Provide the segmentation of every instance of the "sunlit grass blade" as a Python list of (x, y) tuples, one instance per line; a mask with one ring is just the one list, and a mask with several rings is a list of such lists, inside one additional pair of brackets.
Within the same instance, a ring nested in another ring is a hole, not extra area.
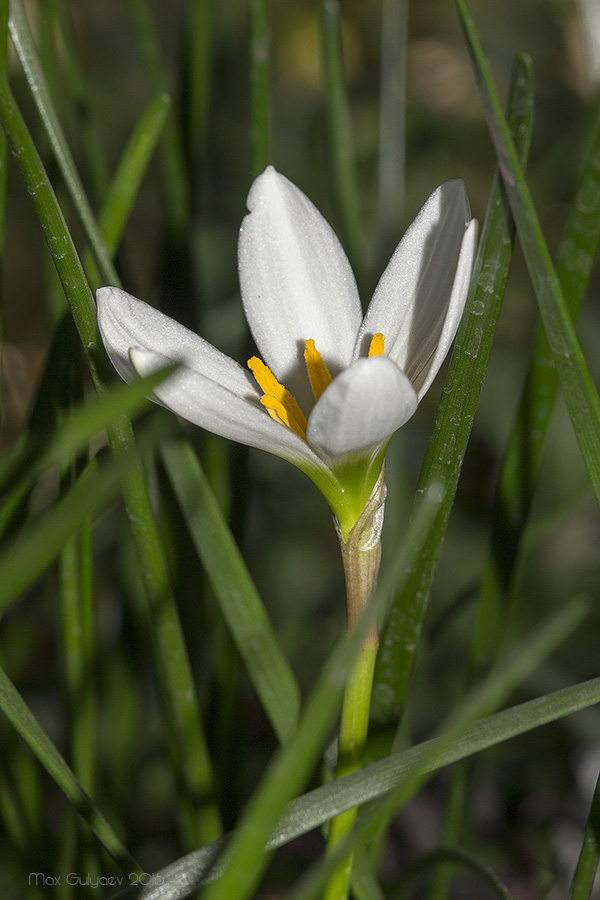
[[(445, 735), (428, 740), (407, 750), (399, 751), (350, 775), (315, 789), (290, 802), (268, 841), (267, 849), (275, 849), (320, 826), (346, 809), (385, 797), (417, 770), (423, 775), (434, 773), (447, 766), (592, 706), (600, 702), (600, 681), (599, 677), (520, 704), (468, 724), (461, 724), (450, 741)], [(221, 842), (184, 856), (159, 872), (172, 891), (172, 900), (182, 900), (194, 890), (221, 874), (221, 864), (214, 861), (225, 845)], [(544, 652), (548, 651), (547, 637), (559, 642), (564, 638), (564, 626), (574, 627), (582, 611), (581, 605), (567, 624), (561, 617), (554, 618), (542, 638)], [(131, 890), (122, 893), (123, 900), (161, 900), (160, 888), (151, 887), (138, 894)], [(515, 672), (507, 668), (502, 678), (514, 684)], [(511, 689), (511, 684), (496, 682), (491, 686), (498, 697), (499, 687)], [(373, 824), (363, 819), (363, 826), (367, 831)], [(484, 700), (484, 706), (490, 701), (489, 695)]]
[(583, 837), (581, 849), (571, 887), (570, 900), (590, 900), (592, 894), (600, 860), (600, 776), (597, 780)]
[(280, 741), (288, 741), (296, 730), (300, 704), (299, 688), (238, 548), (233, 539), (195, 453), (187, 441), (180, 440), (162, 444), (162, 455), (169, 477), (195, 545), (209, 579), (219, 606), (246, 666), (247, 672)]
[(113, 284), (118, 283), (116, 272), (101, 236), (84, 188), (76, 168), (60, 122), (56, 114), (21, 0), (10, 0), (9, 28), (13, 42), (29, 84), (32, 88), (32, 94), (53, 149), (55, 156), (83, 225), (92, 250), (99, 268), (107, 282)]
[[(431, 532), (422, 546), (418, 562), (397, 599), (384, 628), (377, 665), (373, 698), (373, 713), (376, 718), (389, 721), (395, 719), (402, 705), (441, 547), (447, 526), (498, 319), (512, 253), (511, 227), (507, 219), (500, 183), (496, 178), (483, 228), (470, 291), (456, 341), (412, 508), (417, 511), (429, 485), (434, 481), (443, 485), (445, 497)], [(515, 63), (510, 104), (511, 125), (519, 139), (521, 155), (526, 158), (531, 131), (532, 103), (532, 74), (529, 58), (519, 57)]]
[[(510, 591), (522, 537), (535, 491), (549, 424), (558, 388), (558, 379), (544, 330), (539, 330), (527, 378), (505, 455), (492, 510), (492, 548), (481, 591), (481, 605), (477, 641), (474, 651), (475, 659), (495, 651), (499, 626), (497, 605)], [(589, 154), (557, 254), (556, 270), (571, 316), (576, 318), (582, 303), (600, 240), (600, 121), (595, 126)]]
[(508, 126), (504, 118), (491, 76), (474, 24), (464, 0), (456, 0), (479, 84), (488, 125), (529, 273), (536, 295), (545, 331), (563, 391), (573, 426), (596, 500), (600, 504), (600, 400), (582, 353), (555, 269), (552, 263)]
[(40, 726), (21, 696), (4, 671), (0, 666), (0, 707), (22, 739), (90, 827), (102, 845), (125, 872), (138, 871), (138, 866), (115, 833), (106, 819), (86, 793), (68, 765)]
[(345, 80), (340, 7), (338, 0), (321, 0), (321, 22), (324, 83), (329, 129), (329, 139), (331, 150), (331, 169), (337, 204), (340, 212), (344, 232), (348, 245), (349, 255), (356, 271), (360, 271), (363, 261), (362, 235), (358, 186), (354, 150), (354, 138)]
[[(166, 558), (150, 500), (144, 467), (135, 457), (126, 477), (122, 480), (121, 488), (138, 553), (140, 570), (149, 606), (156, 666), (160, 683), (167, 727), (170, 734), (169, 746), (174, 766), (183, 787), (180, 796), (180, 821), (187, 842), (192, 845), (213, 839), (221, 833), (220, 817), (212, 796), (213, 777), (197, 703), (196, 692), (176, 604), (170, 583)], [(69, 303), (96, 389), (102, 393), (110, 377), (106, 372), (110, 365), (100, 347), (94, 302), (65, 220), (29, 132), (6, 80), (0, 77), (0, 119), (18, 163), (27, 189), (39, 219), (53, 260)], [(131, 423), (125, 415), (111, 422), (108, 433), (112, 451), (116, 456), (129, 451), (135, 445)]]

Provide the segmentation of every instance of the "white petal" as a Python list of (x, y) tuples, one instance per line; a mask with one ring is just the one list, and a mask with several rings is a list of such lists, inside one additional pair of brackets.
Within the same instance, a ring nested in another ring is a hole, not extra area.
[(129, 382), (136, 375), (130, 359), (130, 348), (135, 347), (159, 353), (171, 362), (180, 362), (240, 395), (256, 393), (256, 386), (253, 377), (237, 363), (187, 328), (149, 305), (118, 288), (106, 287), (98, 289), (96, 296), (99, 329), (108, 354), (119, 374)]
[[(354, 355), (365, 355), (372, 334), (383, 332), (385, 339), (385, 352), (408, 376), (420, 397), (433, 378), (432, 362), (435, 358), (438, 369), (443, 358), (435, 355), (443, 334), (446, 342), (445, 353), (456, 330), (465, 300), (475, 251), (475, 223), (470, 226), (471, 214), (464, 184), (460, 179), (442, 184), (429, 198), (399, 244), (379, 282), (361, 328)], [(446, 319), (450, 315), (449, 327), (445, 328)]]
[(270, 166), (255, 181), (248, 196), (247, 205), (250, 212), (242, 221), (238, 249), (240, 287), (246, 316), (260, 353), (277, 378), (288, 387), (301, 404), (310, 396), (308, 382), (303, 363), (304, 341), (312, 338), (334, 376), (350, 363), (362, 316), (359, 297), (353, 273), (342, 247), (332, 229), (307, 197), (287, 179)]
[[(323, 464), (304, 441), (286, 427), (274, 421), (260, 405), (257, 391), (253, 396), (240, 396), (205, 375), (182, 365), (177, 371), (154, 389), (153, 396), (164, 406), (194, 424), (228, 439), (267, 451), (301, 465), (323, 468)], [(133, 347), (130, 352), (131, 363), (136, 373), (143, 377), (169, 365), (169, 359), (158, 353)]]
[(413, 415), (417, 407), (417, 397), (408, 379), (392, 361), (382, 356), (359, 359), (336, 378), (323, 393), (309, 417), (307, 433), (308, 442), (316, 452), (327, 457), (341, 456), (360, 451), (383, 442)]
[(433, 355), (427, 360), (419, 375), (413, 378), (413, 383), (417, 391), (419, 402), (429, 388), (445, 358), (448, 353), (457, 331), (463, 314), (470, 283), (476, 250), (478, 229), (476, 220), (471, 220), (464, 238), (456, 271), (456, 275), (448, 308), (442, 331)]

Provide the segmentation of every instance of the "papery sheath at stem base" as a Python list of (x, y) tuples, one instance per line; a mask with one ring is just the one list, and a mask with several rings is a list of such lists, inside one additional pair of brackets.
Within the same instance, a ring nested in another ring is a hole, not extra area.
[[(338, 524), (336, 523), (340, 544), (345, 575), (347, 599), (348, 630), (352, 630), (368, 606), (375, 592), (381, 557), (381, 533), (383, 525), (386, 488), (384, 481), (384, 466), (365, 506), (345, 540)], [(369, 630), (365, 643), (377, 645), (377, 626), (375, 621)]]

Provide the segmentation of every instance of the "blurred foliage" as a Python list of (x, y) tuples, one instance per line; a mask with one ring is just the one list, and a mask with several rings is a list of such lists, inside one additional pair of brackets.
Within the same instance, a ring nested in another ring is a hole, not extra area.
[[(160, 40), (174, 123), (183, 151), (189, 217), (183, 233), (174, 226), (160, 152), (140, 190), (116, 262), (125, 288), (187, 324), (243, 363), (249, 347), (236, 279), (236, 238), (251, 180), (248, 6), (240, 0), (213, 3), (210, 97), (205, 122), (190, 116), (190, 22), (193, 0), (154, 0), (150, 7)], [(134, 551), (121, 508), (113, 507), (95, 522), (97, 753), (97, 802), (150, 872), (182, 852), (173, 811), (176, 786), (168, 768)], [(325, 505), (301, 474), (284, 462), (222, 442), (186, 428), (202, 458), (303, 689), (309, 686), (344, 625), (344, 592), (336, 537)], [(437, 578), (409, 701), (412, 735), (426, 736), (461, 693), (474, 616), (473, 599), (483, 565), (495, 479), (527, 365), (538, 312), (518, 249)], [(582, 827), (598, 764), (599, 714), (590, 711), (477, 757), (468, 794), (467, 819), (471, 841), (522, 899), (548, 895), (552, 884), (567, 885), (574, 862), (569, 841)], [(578, 7), (570, 0), (505, 0), (501, 5), (475, 0), (470, 4), (502, 95), (516, 51), (532, 55), (536, 80), (535, 124), (528, 178), (546, 236), (553, 249), (561, 234), (597, 109)], [(131, 131), (154, 93), (135, 28), (133, 2), (72, 0), (69, 10), (80, 69), (75, 77), (64, 41), (34, 0), (27, 6), (56, 105), (82, 178), (97, 212), (108, 173), (113, 171)], [(406, 227), (430, 191), (447, 178), (465, 178), (475, 216), (483, 218), (495, 160), (454, 5), (446, 0), (420, 0), (409, 8), (407, 79), (406, 192), (399, 219)], [(512, 629), (522, 635), (570, 596), (585, 592), (597, 602), (588, 625), (526, 686), (525, 697), (597, 674), (600, 522), (566, 412), (559, 399), (530, 529)], [(167, 484), (161, 481), (164, 536), (210, 744), (226, 827), (232, 826), (277, 743), (231, 645)], [(65, 307), (32, 209), (14, 164), (9, 164), (2, 308), (1, 449), (11, 447), (28, 421), (56, 327)], [(340, 228), (332, 191), (320, 57), (318, 4), (312, 0), (272, 4), (271, 160)], [(68, 722), (55, 572), (49, 571), (0, 622), (2, 662), (45, 729), (68, 759)], [(361, 278), (361, 296), (367, 301), (392, 247), (378, 243), (376, 196), (380, 88), (381, 2), (346, 0), (342, 4), (345, 59), (369, 265)], [(24, 896), (10, 884), (16, 871), (52, 871), (73, 812), (0, 721), (0, 795), (5, 822), (11, 823), (10, 805), (23, 790), (38, 826), (24, 833), (7, 825), (0, 839), (0, 885), (4, 898)], [(440, 378), (415, 416), (394, 440), (388, 454), (384, 568), (403, 531), (440, 391)], [(402, 812), (393, 826), (382, 876), (392, 885), (406, 862), (439, 841), (447, 784), (442, 774)], [(11, 56), (11, 81), (81, 247), (85, 246), (17, 61)], [(320, 837), (310, 834), (276, 857), (260, 896), (276, 898), (283, 874), (289, 884), (321, 847)], [(578, 329), (591, 372), (600, 377), (600, 324), (596, 273)], [(22, 513), (45, 507), (57, 493), (56, 477), (39, 480)], [(454, 897), (481, 897), (469, 878), (460, 878)]]

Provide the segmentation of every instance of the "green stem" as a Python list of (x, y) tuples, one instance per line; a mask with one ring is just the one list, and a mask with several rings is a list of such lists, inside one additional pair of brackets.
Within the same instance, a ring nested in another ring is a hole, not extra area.
[[(348, 631), (352, 633), (368, 606), (375, 591), (381, 556), (380, 536), (382, 527), (385, 496), (384, 475), (383, 471), (364, 509), (345, 540), (339, 530), (340, 542), (346, 582), (348, 621)], [(365, 637), (345, 688), (340, 725), (336, 778), (341, 778), (360, 769), (362, 765), (368, 730), (372, 684), (379, 642), (376, 624), (374, 622)], [(325, 891), (324, 900), (345, 900), (348, 896), (354, 855), (349, 854), (334, 872)], [(328, 855), (334, 854), (352, 829), (358, 810), (356, 806), (336, 816), (331, 823), (327, 848)]]

